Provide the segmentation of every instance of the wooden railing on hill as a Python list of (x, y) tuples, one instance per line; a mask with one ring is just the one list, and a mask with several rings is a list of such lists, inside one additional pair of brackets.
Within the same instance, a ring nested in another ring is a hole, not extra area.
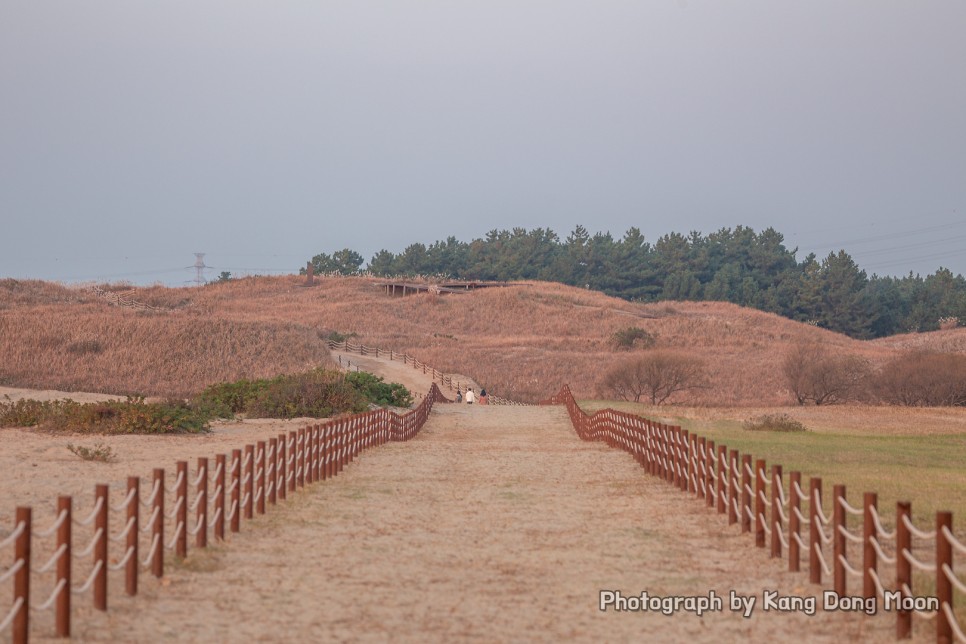
[[(362, 451), (393, 441), (407, 441), (418, 435), (436, 402), (448, 402), (434, 382), (419, 406), (404, 415), (380, 409), (312, 425), (215, 456), (213, 471), (209, 458), (199, 458), (193, 474), (187, 461), (177, 461), (174, 484), (167, 485), (165, 469), (154, 469), (149, 493), (142, 497), (140, 477), (127, 478), (125, 499), (117, 505), (109, 503), (109, 485), (96, 485), (94, 505), (82, 519), (76, 517), (71, 496), (59, 496), (56, 515), (44, 530), (35, 529), (32, 507), (17, 506), (14, 528), (0, 543), (0, 552), (13, 547), (13, 560), (1, 562), (0, 585), (12, 580), (13, 590), (9, 608), (0, 613), (0, 634), (10, 628), (14, 644), (29, 641), (31, 615), (52, 609), (57, 637), (71, 637), (71, 602), (74, 595), (90, 596), (96, 609), (107, 610), (110, 572), (122, 574), (126, 595), (136, 595), (142, 570), (158, 578), (163, 576), (166, 550), (181, 560), (187, 556), (190, 536), (196, 548), (206, 548), (211, 540), (223, 541), (227, 534), (240, 532), (242, 523), (268, 511), (306, 485), (334, 477)], [(51, 557), (41, 566), (33, 565), (31, 553), (37, 551), (39, 540), (53, 540)], [(71, 573), (90, 557), (92, 561), (82, 584), (74, 584)], [(82, 549), (76, 549), (74, 543), (78, 531), (89, 534)], [(47, 598), (39, 604), (31, 598), (43, 587)]]
[[(844, 601), (855, 601), (848, 593), (848, 579), (860, 580), (861, 588), (854, 596), (895, 613), (898, 639), (911, 638), (913, 614), (924, 619), (936, 619), (936, 642), (966, 641), (966, 636), (953, 611), (955, 590), (966, 594), (966, 585), (954, 573), (954, 553), (966, 556), (966, 545), (953, 534), (951, 512), (937, 512), (934, 530), (923, 530), (912, 523), (910, 502), (897, 502), (894, 528), (888, 531), (879, 512), (876, 492), (865, 493), (859, 508), (847, 502), (845, 485), (833, 485), (833, 504), (828, 514), (823, 511), (822, 478), (810, 478), (807, 492), (801, 488), (801, 472), (789, 472), (788, 493), (783, 486), (781, 465), (773, 464), (768, 476), (765, 462), (670, 425), (659, 423), (632, 414), (606, 409), (590, 415), (581, 410), (566, 384), (558, 393), (540, 404), (566, 405), (574, 429), (582, 440), (598, 440), (629, 453), (649, 472), (727, 516), (729, 525), (740, 522), (742, 532), (754, 532), (756, 547), (769, 547), (772, 558), (787, 552), (789, 571), (800, 571), (802, 556), (807, 559), (811, 583), (821, 584), (823, 573), (832, 578), (834, 595)], [(935, 577), (935, 595), (916, 594), (913, 571)], [(861, 535), (848, 529), (849, 515), (861, 517)], [(935, 556), (932, 563), (921, 557)]]
[[(453, 391), (462, 393), (466, 391), (465, 383), (460, 382), (430, 366), (407, 354), (401, 354), (390, 349), (386, 349), (353, 343), (346, 340), (339, 342), (329, 340), (328, 345), (331, 350), (341, 350), (345, 352), (357, 353), (363, 356), (371, 356), (393, 360), (401, 360), (404, 364), (412, 365), (414, 369), (420, 370), (427, 375), (431, 375), (433, 381)], [(488, 404), (521, 406), (527, 404), (488, 394)]]
[(123, 294), (103, 289), (96, 285), (90, 288), (91, 292), (95, 295), (111, 303), (122, 307), (148, 311), (162, 311), (162, 309), (128, 297)]

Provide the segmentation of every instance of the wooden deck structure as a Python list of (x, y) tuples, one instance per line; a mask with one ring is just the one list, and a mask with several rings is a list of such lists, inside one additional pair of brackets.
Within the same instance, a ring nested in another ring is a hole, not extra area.
[(485, 288), (513, 286), (513, 284), (498, 282), (452, 282), (433, 284), (389, 281), (380, 283), (377, 285), (385, 289), (387, 295), (400, 297), (420, 293), (453, 294), (465, 293), (474, 290)]

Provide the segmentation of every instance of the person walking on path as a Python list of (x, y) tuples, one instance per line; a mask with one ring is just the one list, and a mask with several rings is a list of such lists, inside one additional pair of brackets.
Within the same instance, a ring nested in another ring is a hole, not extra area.
[(488, 403), (487, 393), (485, 389), (486, 388), (481, 388), (481, 390), (479, 396), (479, 404), (482, 405), (487, 405)]
[(473, 404), (473, 403), (475, 399), (475, 395), (472, 389), (473, 388), (467, 388), (466, 394), (465, 395), (466, 403), (469, 404)]
[(455, 403), (461, 403), (463, 400), (462, 392), (458, 389), (457, 390)]

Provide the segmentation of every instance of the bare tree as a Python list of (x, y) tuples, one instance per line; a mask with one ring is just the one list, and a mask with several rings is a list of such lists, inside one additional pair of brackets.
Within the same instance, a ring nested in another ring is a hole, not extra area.
[(622, 361), (614, 366), (605, 374), (602, 384), (603, 388), (618, 398), (638, 402), (644, 397), (653, 404), (663, 404), (674, 394), (700, 386), (704, 380), (703, 374), (704, 366), (701, 361), (679, 352), (662, 350), (649, 352), (641, 356)]
[(800, 406), (812, 401), (817, 405), (846, 402), (857, 397), (868, 378), (871, 370), (867, 361), (859, 357), (851, 355), (836, 355), (818, 343), (802, 343), (793, 347), (786, 355), (783, 364), (783, 371), (788, 385)]

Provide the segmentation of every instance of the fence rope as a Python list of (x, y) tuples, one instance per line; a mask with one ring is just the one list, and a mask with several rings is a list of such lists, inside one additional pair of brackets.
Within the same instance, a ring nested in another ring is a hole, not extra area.
[(104, 560), (98, 560), (91, 572), (88, 578), (83, 585), (79, 587), (71, 588), (71, 592), (74, 594), (81, 594), (87, 591), (91, 586), (104, 564)]
[(829, 516), (825, 515), (822, 509), (820, 494), (818, 489), (815, 489), (812, 502), (816, 510), (816, 514), (821, 524), (826, 525), (830, 523), (831, 519)]
[(179, 471), (177, 478), (174, 483), (171, 487), (165, 486), (167, 494), (175, 494), (177, 491), (185, 476), (184, 471)]
[(919, 530), (906, 514), (902, 514), (902, 519), (904, 524), (914, 535), (922, 539), (928, 540), (936, 538), (936, 531), (925, 531)]
[(959, 580), (952, 568), (948, 564), (944, 563), (942, 565), (942, 571), (951, 584), (955, 586), (962, 593), (966, 594), (966, 584)]
[(876, 537), (871, 536), (869, 541), (875, 550), (879, 558), (884, 562), (891, 565), (897, 563), (897, 556), (888, 556), (883, 550), (880, 543)]
[[(51, 594), (45, 602), (38, 606), (32, 606), (30, 607), (32, 611), (39, 612), (45, 611), (51, 608), (56, 600), (67, 585), (67, 578), (61, 578), (56, 585)], [(4, 629), (0, 628), (0, 632)]]
[(813, 544), (813, 550), (817, 556), (821, 567), (826, 575), (833, 575), (833, 570), (828, 565), (825, 559), (821, 549), (818, 544)]
[(2, 541), (0, 541), (0, 548), (6, 547), (11, 544), (18, 539), (23, 532), (26, 528), (26, 523), (22, 521), (15, 527), (13, 532), (9, 535)]
[(125, 567), (132, 557), (135, 551), (135, 548), (132, 544), (128, 549), (123, 560), (122, 560), (116, 564), (107, 566), (109, 570), (116, 571), (121, 569)]
[[(913, 608), (912, 610), (915, 614), (921, 618), (926, 620), (930, 620), (936, 618), (938, 611), (923, 611)], [(915, 596), (908, 584), (904, 583), (902, 585), (902, 590), (906, 595), (911, 597)]]
[(854, 543), (860, 544), (863, 542), (863, 538), (859, 536), (854, 535), (850, 532), (843, 526), (839, 525), (837, 528), (838, 532), (844, 537), (850, 541)]
[(90, 555), (93, 551), (94, 548), (103, 534), (104, 530), (103, 528), (98, 528), (94, 534), (91, 540), (88, 545), (83, 551), (76, 553), (75, 557), (84, 557)]
[(215, 527), (222, 513), (222, 508), (218, 507), (214, 513), (211, 521), (209, 521), (209, 527)]
[(160, 506), (155, 506), (150, 517), (147, 521), (143, 527), (139, 528), (140, 532), (147, 533), (151, 531), (160, 511)]
[(831, 535), (826, 535), (823, 527), (818, 525), (818, 533), (821, 540), (823, 544), (827, 545), (833, 542), (834, 536), (834, 531)]
[(151, 548), (149, 553), (147, 557), (141, 562), (142, 566), (146, 566), (150, 565), (154, 558), (156, 554), (158, 548), (160, 544), (161, 534), (155, 534), (152, 540)]
[(7, 570), (0, 574), (0, 583), (5, 582), (20, 570), (26, 563), (24, 559), (20, 558)]
[(868, 571), (870, 577), (875, 585), (877, 594), (884, 599), (885, 594), (886, 590), (882, 583), (880, 578), (877, 572), (874, 568), (869, 568)]
[(941, 526), (942, 534), (943, 534), (952, 548), (961, 554), (966, 555), (966, 545), (959, 541), (946, 525)]
[(852, 567), (844, 556), (840, 554), (838, 556), (838, 560), (842, 565), (847, 572), (854, 577), (862, 577), (863, 573), (862, 570), (858, 569)]
[(942, 610), (947, 619), (947, 621), (956, 637), (959, 642), (966, 643), (966, 635), (960, 627), (953, 611), (948, 602), (942, 602)]
[[(63, 509), (55, 521), (48, 529), (41, 531), (33, 531), (34, 536), (41, 538), (45, 538), (52, 535), (55, 532), (62, 526), (67, 516), (67, 510)], [(6, 544), (0, 544), (1, 547)]]
[(875, 505), (869, 505), (870, 508), (872, 519), (877, 531), (886, 539), (893, 539), (896, 535), (896, 530), (890, 531), (885, 528), (881, 522), (879, 513)]
[(808, 518), (802, 514), (801, 510), (797, 507), (793, 507), (792, 511), (802, 525), (808, 525), (810, 522)]
[(771, 527), (769, 526), (764, 514), (760, 513), (759, 512), (758, 517), (762, 524), (762, 528), (764, 529), (765, 533), (771, 535), (772, 531)]
[(125, 509), (129, 506), (135, 495), (136, 489), (131, 487), (124, 501), (117, 505), (111, 505), (111, 510), (117, 512)]
[(178, 497), (177, 501), (175, 505), (172, 509), (170, 513), (165, 513), (166, 518), (175, 518), (184, 503), (184, 497)]
[(175, 547), (182, 532), (185, 528), (185, 524), (184, 521), (180, 521), (177, 526), (175, 533), (171, 541), (167, 544), (165, 544), (165, 548), (170, 550)]
[(838, 497), (838, 501), (841, 507), (847, 512), (853, 515), (863, 515), (863, 509), (854, 507), (848, 503), (844, 496)]
[(160, 490), (161, 484), (160, 478), (154, 481), (151, 493), (149, 497), (146, 501), (141, 501), (142, 507), (151, 507), (154, 503)]
[(129, 519), (125, 527), (120, 534), (115, 537), (109, 535), (109, 539), (113, 542), (117, 543), (122, 541), (127, 537), (135, 523), (135, 517), (131, 516)]
[(49, 571), (67, 551), (67, 544), (65, 543), (60, 545), (47, 562), (35, 571), (38, 574), (42, 574)]
[(98, 497), (94, 507), (90, 514), (86, 518), (81, 520), (77, 519), (74, 519), (75, 526), (76, 525), (84, 527), (91, 525), (96, 518), (104, 503), (104, 497)]
[(796, 542), (801, 549), (807, 550), (808, 548), (807, 544), (801, 537), (797, 532), (791, 532), (791, 536)]
[(936, 568), (935, 564), (931, 564), (921, 561), (914, 557), (912, 553), (907, 549), (902, 549), (902, 555), (906, 561), (921, 571), (928, 572), (935, 572)]
[(9, 627), (13, 620), (19, 613), (23, 605), (24, 601), (24, 597), (18, 597), (12, 606), (11, 609), (0, 624), (0, 634)]

